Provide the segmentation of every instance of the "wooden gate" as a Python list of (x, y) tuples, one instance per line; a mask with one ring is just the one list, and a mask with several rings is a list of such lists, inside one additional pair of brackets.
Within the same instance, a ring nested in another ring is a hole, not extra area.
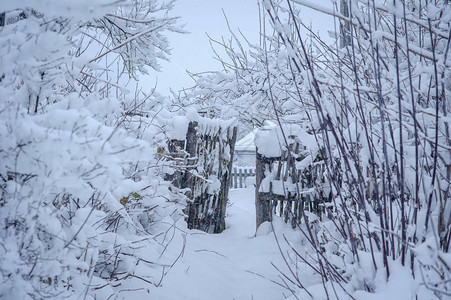
[(168, 148), (172, 158), (178, 166), (175, 173), (165, 178), (172, 181), (173, 185), (182, 190), (189, 189), (187, 206), (185, 210), (188, 228), (201, 230), (206, 232), (219, 233), (225, 229), (225, 223), (226, 209), (231, 180), (234, 147), (236, 141), (237, 129), (233, 122), (228, 126), (220, 126), (212, 122), (194, 122), (189, 123), (185, 140), (170, 140)]
[[(256, 217), (257, 229), (262, 222), (271, 221), (273, 214), (282, 217), (286, 223), (290, 222), (294, 228), (301, 220), (302, 212), (315, 214), (320, 220), (325, 210), (326, 202), (330, 202), (330, 190), (325, 177), (325, 166), (320, 154), (311, 154), (297, 141), (293, 139), (288, 149), (282, 151), (281, 156), (275, 157), (266, 157), (259, 152), (257, 147), (256, 162)], [(292, 160), (290, 162), (288, 150), (290, 151)], [(300, 195), (298, 195), (298, 186)]]

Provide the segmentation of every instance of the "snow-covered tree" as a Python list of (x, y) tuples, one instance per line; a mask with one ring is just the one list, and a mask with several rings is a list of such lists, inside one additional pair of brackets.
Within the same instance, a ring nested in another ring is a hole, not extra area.
[[(265, 120), (275, 120), (275, 116), (268, 90), (268, 81), (266, 77), (270, 76), (272, 84), (272, 92), (277, 99), (276, 108), (277, 112), (289, 123), (292, 116), (299, 117), (299, 104), (295, 101), (293, 96), (296, 92), (291, 74), (288, 53), (279, 47), (284, 43), (279, 37), (267, 35), (265, 45), (250, 44), (244, 37), (240, 38), (234, 33), (230, 31), (231, 39), (211, 40), (212, 48), (216, 55), (216, 59), (221, 62), (223, 69), (218, 71), (190, 74), (195, 81), (195, 85), (190, 89), (184, 90), (175, 100), (175, 105), (186, 107), (194, 105), (200, 111), (211, 117), (220, 117), (227, 118), (234, 117), (239, 120), (241, 128), (240, 135), (244, 134), (253, 128), (262, 126)], [(261, 19), (261, 25), (269, 26), (267, 19)], [(221, 51), (215, 51), (217, 46)], [(269, 27), (268, 31), (273, 31)], [(262, 36), (266, 33), (262, 32)]]
[(177, 31), (174, 18), (168, 16), (174, 1), (120, 1), (97, 1), (3, 1), (0, 34), (0, 181), (1, 188), (0, 209), (0, 297), (19, 299), (63, 298), (70, 296), (107, 298), (120, 292), (122, 281), (136, 279), (147, 285), (159, 285), (163, 267), (168, 264), (160, 254), (167, 242), (164, 237), (154, 237), (169, 227), (161, 222), (164, 218), (177, 219), (183, 212), (163, 179), (167, 166), (157, 157), (157, 147), (168, 140), (160, 128), (149, 123), (156, 113), (151, 109), (163, 102), (157, 94), (144, 94), (135, 84), (135, 77), (151, 68), (158, 70), (158, 60), (167, 59), (169, 47), (164, 31)]

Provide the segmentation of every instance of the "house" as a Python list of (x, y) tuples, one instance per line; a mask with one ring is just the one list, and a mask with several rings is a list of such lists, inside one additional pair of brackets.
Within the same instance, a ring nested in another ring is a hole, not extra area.
[[(252, 178), (255, 176), (256, 154), (256, 147), (254, 141), (256, 134), (259, 128), (255, 128), (235, 144), (234, 160), (232, 172), (232, 188), (240, 188), (248, 186), (250, 182), (251, 183), (256, 180)], [(276, 126), (276, 124), (269, 121), (265, 121), (264, 126)], [(250, 181), (246, 179), (251, 176)]]
[(236, 167), (255, 166), (256, 154), (256, 148), (254, 144), (254, 140), (257, 129), (255, 129), (249, 133), (243, 138), (236, 142), (235, 147), (234, 158), (235, 156), (234, 162), (234, 166)]

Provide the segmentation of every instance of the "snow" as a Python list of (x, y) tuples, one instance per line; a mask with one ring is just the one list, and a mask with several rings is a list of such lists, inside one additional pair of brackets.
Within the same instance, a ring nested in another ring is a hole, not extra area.
[[(226, 230), (220, 234), (209, 234), (196, 230), (185, 230), (183, 221), (178, 223), (175, 230), (179, 232), (168, 246), (166, 256), (173, 257), (168, 262), (168, 268), (165, 272), (158, 287), (151, 286), (143, 289), (142, 283), (138, 281), (129, 282), (121, 288), (137, 288), (137, 290), (129, 292), (127, 299), (168, 299), (204, 300), (255, 299), (263, 300), (284, 299), (312, 299), (307, 293), (313, 294), (313, 299), (328, 299), (325, 293), (321, 278), (303, 263), (296, 261), (283, 237), (302, 255), (307, 259), (313, 255), (300, 231), (293, 229), (275, 215), (272, 223), (264, 222), (256, 232), (255, 221), (254, 187), (242, 189), (230, 189)], [(391, 275), (387, 282), (384, 267), (374, 271), (370, 254), (360, 251), (361, 262), (357, 265), (349, 264), (347, 272), (352, 278), (347, 286), (347, 290), (356, 290), (351, 295), (356, 299), (362, 300), (371, 299), (397, 300), (402, 299), (415, 299), (415, 292), (421, 300), (434, 298), (426, 289), (420, 289), (419, 282), (412, 279), (409, 267), (402, 267), (399, 261), (390, 263)], [(296, 264), (296, 273), (307, 290), (297, 289), (295, 297), (286, 288), (276, 267), (286, 275), (290, 272), (286, 266), (281, 251), (289, 261), (291, 265)], [(326, 284), (330, 299), (349, 299), (349, 295), (329, 282)], [(374, 291), (368, 292), (365, 287), (359, 285), (364, 281)]]
[(165, 133), (170, 139), (181, 140), (185, 140), (188, 128), (190, 122), (198, 122), (197, 130), (199, 135), (205, 134), (209, 135), (221, 131), (220, 137), (224, 140), (231, 136), (230, 132), (228, 137), (227, 129), (235, 127), (238, 121), (234, 118), (226, 119), (213, 119), (202, 117), (193, 109), (188, 109), (185, 115), (176, 115), (166, 110), (160, 111), (157, 117), (158, 121), (164, 129)]
[(168, 134), (172, 139), (181, 140), (185, 140), (188, 127), (189, 123), (189, 119), (183, 116), (175, 116), (168, 120), (168, 121), (166, 129), (167, 129), (169, 134)]
[(213, 195), (218, 194), (221, 186), (221, 183), (217, 177), (213, 175), (211, 175), (209, 179), (209, 182), (207, 186), (207, 193), (211, 195)]
[(257, 148), (258, 153), (262, 154), (266, 157), (277, 157), (281, 155), (281, 146), (279, 142), (279, 138), (280, 134), (278, 128), (274, 126), (264, 126), (256, 133), (254, 141), (255, 145)]
[[(254, 145), (258, 148), (258, 152), (266, 157), (279, 157), (282, 153), (282, 149), (286, 148), (282, 131), (276, 123), (265, 121), (265, 126), (260, 127), (255, 134), (254, 141)], [(307, 133), (303, 127), (296, 124), (283, 124), (283, 131), (288, 140), (288, 144), (292, 143), (291, 137), (295, 137), (298, 142), (311, 154), (316, 154), (318, 150), (317, 142), (312, 134)]]
[[(227, 229), (220, 234), (208, 234), (195, 230), (187, 231), (183, 233), (186, 237), (186, 245), (181, 258), (174, 264), (163, 278), (160, 288), (151, 288), (149, 294), (145, 291), (136, 292), (136, 298), (178, 300), (176, 299), (197, 300), (204, 300), (215, 299), (219, 300), (240, 299), (254, 299), (265, 300), (284, 299), (284, 294), (289, 296), (289, 291), (271, 281), (280, 282), (278, 271), (273, 267), (272, 263), (286, 272), (283, 260), (274, 237), (273, 231), (270, 223), (262, 224), (256, 237), (255, 220), (254, 187), (230, 190), (230, 199), (226, 221)], [(300, 241), (301, 232), (292, 229), (277, 218), (273, 223), (275, 229), (281, 240), (282, 231), (290, 241)], [(167, 250), (175, 257), (179, 255), (183, 247), (183, 237), (179, 234), (178, 239), (174, 239)], [(306, 276), (311, 276), (311, 270), (305, 268)]]

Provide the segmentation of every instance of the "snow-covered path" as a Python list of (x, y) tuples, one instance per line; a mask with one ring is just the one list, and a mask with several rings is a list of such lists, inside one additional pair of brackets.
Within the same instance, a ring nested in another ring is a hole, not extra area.
[[(161, 287), (154, 289), (150, 292), (150, 299), (191, 299), (195, 300), (210, 299), (249, 299), (267, 300), (283, 299), (290, 294), (288, 290), (272, 281), (280, 282), (277, 270), (272, 266), (271, 262), (284, 270), (284, 263), (273, 234), (267, 229), (259, 230), (259, 234), (255, 238), (255, 222), (254, 189), (249, 189), (236, 189), (230, 191), (230, 206), (228, 207), (227, 228), (223, 233), (215, 235), (203, 233), (199, 231), (191, 231), (186, 238), (186, 246), (183, 255), (166, 275), (163, 280)], [(299, 233), (288, 229), (289, 239), (295, 239), (300, 238)]]

